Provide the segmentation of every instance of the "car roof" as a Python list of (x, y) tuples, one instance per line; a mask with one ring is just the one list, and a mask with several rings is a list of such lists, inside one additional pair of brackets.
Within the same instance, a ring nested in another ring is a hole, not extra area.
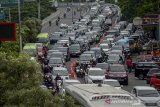
[(84, 54), (96, 53), (94, 51), (85, 51)]
[(91, 68), (93, 67), (89, 68), (89, 70), (103, 70), (100, 68), (95, 68), (97, 67)]
[(88, 54), (84, 53), (79, 56), (91, 56), (91, 54)]
[(110, 64), (110, 66), (123, 66), (124, 68), (124, 65), (120, 64)]
[(58, 59), (63, 59), (59, 57), (52, 57), (50, 59), (54, 60), (53, 59), (55, 60)]
[(80, 83), (80, 81), (79, 80), (71, 79), (65, 79), (64, 82), (75, 82)]
[(80, 46), (80, 44), (73, 44), (70, 46)]
[(53, 70), (67, 70), (67, 68), (61, 67), (54, 67)]
[(137, 86), (133, 87), (136, 88), (138, 90), (157, 90), (155, 88), (148, 86)]
[(105, 79), (102, 81), (114, 81), (118, 82), (118, 80), (114, 79)]

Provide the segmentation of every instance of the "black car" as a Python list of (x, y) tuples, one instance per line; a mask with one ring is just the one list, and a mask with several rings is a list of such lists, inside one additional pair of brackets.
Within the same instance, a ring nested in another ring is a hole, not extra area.
[(84, 50), (83, 51), (82, 45), (78, 44), (72, 44), (69, 48), (70, 55), (73, 56), (78, 56), (82, 54)]
[(137, 77), (141, 80), (143, 80), (146, 76), (150, 69), (155, 68), (159, 68), (159, 66), (153, 62), (137, 62), (135, 66), (135, 77)]

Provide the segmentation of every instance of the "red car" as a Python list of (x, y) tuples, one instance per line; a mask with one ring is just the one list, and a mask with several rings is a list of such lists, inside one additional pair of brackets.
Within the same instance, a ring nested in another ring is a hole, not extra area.
[(157, 89), (158, 90), (160, 90), (160, 73), (154, 73), (151, 78), (150, 85), (151, 86)]
[(128, 85), (128, 74), (124, 66), (125, 65), (117, 64), (111, 64), (109, 67), (109, 71), (107, 75), (106, 76), (107, 79), (115, 79), (119, 81), (119, 82), (124, 84), (127, 85)]

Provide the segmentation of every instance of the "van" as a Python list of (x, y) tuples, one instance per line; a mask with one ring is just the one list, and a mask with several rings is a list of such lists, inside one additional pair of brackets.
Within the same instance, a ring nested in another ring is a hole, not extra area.
[(44, 43), (42, 44), (48, 47), (49, 45), (49, 34), (47, 33), (42, 33), (38, 34), (39, 35), (35, 38), (37, 39), (37, 43)]
[(124, 90), (120, 89), (116, 89), (115, 87), (109, 85), (103, 84), (73, 84), (75, 85), (70, 85), (66, 87), (66, 92), (73, 97), (81, 104), (85, 107), (146, 107), (140, 100), (128, 92)]
[(28, 54), (32, 57), (37, 57), (38, 53), (38, 48), (36, 44), (37, 43), (26, 43), (24, 47), (23, 48), (23, 52)]

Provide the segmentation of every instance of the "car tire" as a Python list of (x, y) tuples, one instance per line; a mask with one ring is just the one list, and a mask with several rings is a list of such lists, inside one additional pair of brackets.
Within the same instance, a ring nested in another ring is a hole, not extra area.
[(138, 75), (139, 80), (144, 80), (144, 75), (143, 74), (139, 74), (139, 77)]

